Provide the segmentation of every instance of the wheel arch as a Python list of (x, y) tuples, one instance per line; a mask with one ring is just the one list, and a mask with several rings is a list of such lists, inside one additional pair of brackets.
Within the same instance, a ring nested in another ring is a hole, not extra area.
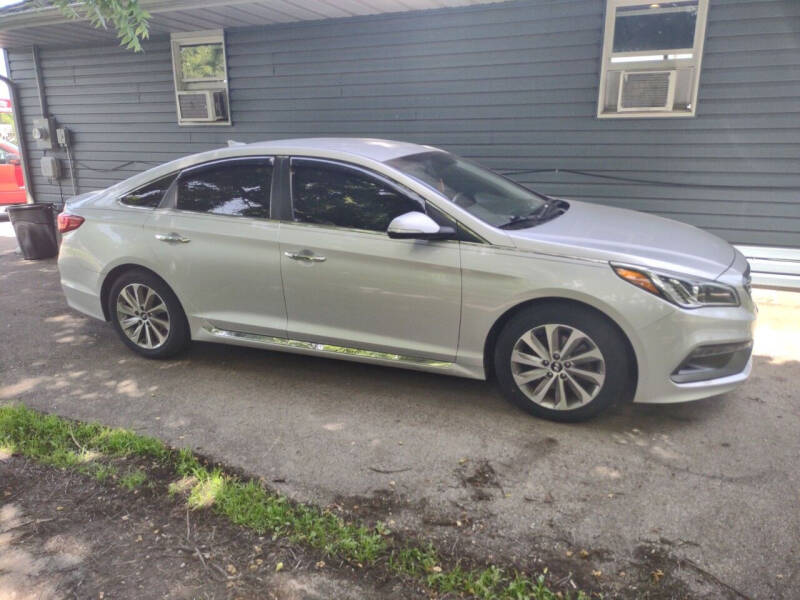
[(124, 263), (116, 266), (107, 273), (101, 286), (100, 299), (104, 317), (106, 321), (110, 321), (110, 316), (108, 308), (108, 300), (111, 289), (114, 283), (119, 277), (128, 272), (134, 270), (138, 270), (143, 271), (157, 278), (173, 292), (185, 315), (186, 313), (184, 306), (174, 289), (166, 280), (153, 270), (143, 265), (134, 263)]
[(635, 395), (639, 378), (639, 369), (637, 356), (632, 343), (625, 331), (614, 319), (605, 312), (587, 303), (575, 299), (553, 296), (548, 296), (528, 300), (514, 305), (501, 314), (491, 327), (484, 344), (483, 356), (484, 368), (487, 379), (494, 377), (494, 352), (498, 337), (506, 323), (521, 311), (542, 306), (556, 304), (560, 306), (569, 305), (583, 309), (593, 313), (607, 322), (619, 333), (623, 341), (633, 369), (631, 384), (623, 401), (632, 401)]

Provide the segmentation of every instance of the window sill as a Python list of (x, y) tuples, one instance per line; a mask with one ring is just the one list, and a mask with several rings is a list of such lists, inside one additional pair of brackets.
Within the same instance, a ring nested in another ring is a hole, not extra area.
[(674, 111), (661, 111), (621, 112), (606, 112), (597, 114), (597, 119), (602, 119), (649, 118), (664, 118), (687, 117), (695, 117), (696, 115), (695, 111), (683, 111), (678, 110)]
[(181, 127), (196, 127), (219, 126), (232, 126), (232, 121), (218, 121), (212, 122), (194, 121), (180, 122), (179, 120), (178, 125)]

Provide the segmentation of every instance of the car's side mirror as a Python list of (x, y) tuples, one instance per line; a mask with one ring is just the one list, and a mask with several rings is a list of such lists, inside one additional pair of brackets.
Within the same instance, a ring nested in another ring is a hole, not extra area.
[(420, 239), (424, 240), (453, 239), (457, 233), (453, 227), (441, 226), (428, 216), (421, 212), (413, 211), (398, 216), (392, 220), (387, 229), (387, 233), (390, 238), (397, 239)]
[(17, 155), (11, 154), (7, 156), (7, 160), (8, 164), (15, 165), (19, 165), (21, 164), (20, 157)]

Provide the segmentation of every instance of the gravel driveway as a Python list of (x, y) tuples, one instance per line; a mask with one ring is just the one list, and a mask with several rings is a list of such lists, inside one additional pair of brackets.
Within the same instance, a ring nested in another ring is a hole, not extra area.
[(189, 446), (271, 482), (274, 487), (299, 499), (367, 507), (407, 528), (494, 557), (564, 556), (585, 548), (600, 577), (618, 577), (628, 564), (645, 564), (654, 557), (678, 566), (674, 573), (695, 593), (718, 597), (793, 598), (800, 587), (800, 338), (800, 303), (794, 294), (759, 294), (762, 306), (754, 377), (741, 389), (725, 396), (682, 405), (619, 407), (589, 424), (561, 425), (530, 418), (506, 403), (491, 384), (339, 361), (198, 343), (183, 357), (165, 362), (150, 362), (127, 351), (108, 325), (85, 318), (67, 308), (61, 295), (55, 261), (26, 262), (13, 252), (14, 238), (0, 237), (0, 402), (18, 400), (32, 407), (75, 418), (128, 427), (159, 437), (176, 446)]

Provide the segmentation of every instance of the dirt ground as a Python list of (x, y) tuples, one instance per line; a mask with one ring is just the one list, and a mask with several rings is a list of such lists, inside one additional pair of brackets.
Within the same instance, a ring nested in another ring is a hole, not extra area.
[[(339, 562), (287, 541), (264, 536), (231, 524), (208, 510), (188, 510), (180, 497), (168, 497), (167, 490), (172, 478), (161, 466), (141, 459), (114, 459), (110, 465), (120, 473), (134, 469), (147, 473), (147, 483), (135, 489), (126, 489), (110, 479), (103, 483), (75, 471), (48, 467), (20, 457), (0, 453), (0, 600), (55, 600), (60, 598), (137, 599), (235, 599), (304, 600), (381, 598), (391, 600), (435, 597), (417, 583), (390, 573), (381, 563), (365, 569)], [(533, 556), (516, 557), (513, 567), (536, 574), (547, 566), (549, 588), (566, 594), (580, 588), (594, 597), (660, 599), (690, 598), (692, 594), (674, 571), (693, 567), (647, 548), (623, 571), (602, 579), (595, 567), (603, 553), (582, 550), (563, 555), (532, 547)], [(429, 526), (450, 530), (451, 534), (436, 536), (445, 567), (457, 561), (466, 568), (482, 565), (490, 558), (469, 544), (469, 537), (481, 534), (486, 525), (464, 514), (451, 522), (432, 515), (422, 505), (423, 522)], [(372, 526), (408, 503), (388, 489), (368, 497), (340, 499), (326, 508)], [(500, 485), (490, 464), (484, 463), (463, 471), (463, 484), (478, 498)], [(419, 540), (419, 532), (405, 532), (400, 541)]]
[(186, 354), (171, 361), (152, 362), (129, 353), (108, 325), (83, 317), (65, 306), (54, 261), (26, 262), (13, 253), (14, 241), (0, 236), (0, 402), (15, 401), (64, 416), (130, 428), (160, 438), (176, 447), (188, 446), (264, 480), (292, 498), (324, 505), (338, 503), (359, 514), (396, 521), (398, 530), (424, 534), (455, 553), (534, 568), (548, 565), (564, 576), (589, 577), (599, 570), (599, 584), (621, 590), (640, 585), (642, 576), (660, 568), (667, 574), (660, 582), (676, 586), (665, 597), (680, 597), (683, 589), (694, 597), (795, 599), (800, 585), (800, 437), (800, 302), (797, 294), (762, 295), (754, 374), (745, 385), (730, 394), (692, 403), (667, 406), (619, 406), (587, 424), (563, 425), (529, 418), (504, 401), (492, 384), (330, 360), (208, 344), (194, 344)]
[(308, 553), (296, 545), (262, 536), (233, 525), (207, 511), (191, 511), (164, 496), (164, 481), (155, 482), (156, 489), (144, 487), (132, 491), (99, 483), (84, 475), (42, 466), (21, 457), (0, 457), (0, 596), (1, 600), (114, 599), (235, 599), (310, 600), (379, 598), (399, 599), (427, 597), (405, 583), (383, 581), (376, 571), (356, 571), (346, 566), (320, 563), (323, 557)]

